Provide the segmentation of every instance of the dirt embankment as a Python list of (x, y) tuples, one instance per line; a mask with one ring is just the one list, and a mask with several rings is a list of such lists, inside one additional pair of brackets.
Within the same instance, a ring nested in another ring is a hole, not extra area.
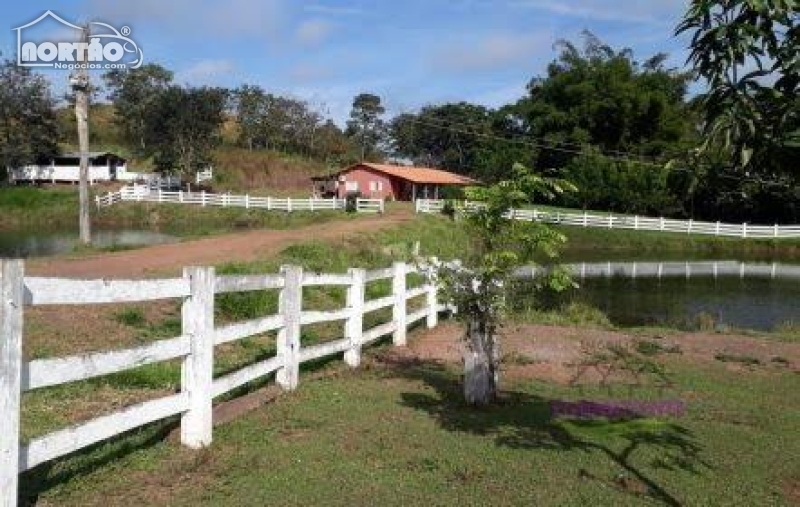
[[(525, 324), (509, 326), (502, 330), (500, 337), (501, 350), (504, 360), (501, 366), (507, 379), (537, 379), (565, 384), (573, 382), (596, 382), (603, 371), (590, 368), (577, 378), (582, 365), (595, 353), (607, 350), (607, 345), (636, 345), (644, 342), (655, 358), (697, 364), (723, 364), (734, 371), (752, 370), (787, 369), (800, 372), (800, 344), (734, 334), (723, 335), (701, 332), (643, 336), (624, 332), (574, 327)], [(425, 361), (460, 362), (464, 350), (461, 338), (464, 332), (456, 322), (446, 322), (411, 341), (408, 349), (397, 353)]]

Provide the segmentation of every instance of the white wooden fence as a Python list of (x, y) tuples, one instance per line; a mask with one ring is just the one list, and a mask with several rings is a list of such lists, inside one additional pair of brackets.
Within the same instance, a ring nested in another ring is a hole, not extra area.
[[(604, 215), (575, 211), (545, 211), (534, 209), (518, 209), (507, 214), (509, 218), (526, 221), (536, 221), (548, 223), (597, 228), (622, 229), (707, 235), (728, 237), (773, 239), (800, 238), (800, 225), (786, 225), (758, 226), (745, 223), (735, 224), (689, 220), (681, 220), (623, 215), (604, 214)], [(445, 200), (428, 200), (418, 199), (415, 205), (416, 213), (439, 213), (444, 209)], [(468, 211), (480, 207), (480, 203), (464, 201), (457, 203), (458, 208)]]
[[(253, 209), (275, 210), (288, 212), (305, 211), (344, 210), (347, 202), (343, 199), (332, 198), (328, 199), (320, 198), (297, 199), (293, 198), (282, 198), (227, 194), (208, 193), (204, 191), (198, 192), (170, 191), (149, 188), (145, 186), (134, 185), (122, 187), (118, 192), (110, 192), (95, 198), (98, 208), (106, 207), (124, 201), (187, 204), (191, 204), (203, 206), (238, 207)], [(356, 204), (358, 213), (381, 213), (385, 211), (383, 199), (364, 199), (358, 198)]]
[[(800, 266), (777, 263), (747, 263), (735, 261), (714, 261), (670, 262), (608, 262), (564, 264), (559, 267), (568, 271), (572, 276), (580, 279), (604, 277), (647, 278), (671, 278), (679, 277), (689, 279), (693, 277), (714, 277), (733, 276), (743, 278), (748, 277), (800, 279)], [(545, 274), (551, 270), (546, 267), (524, 267), (517, 270), (517, 275), (522, 278), (532, 278), (540, 274)]]
[[(212, 400), (248, 383), (275, 373), (276, 382), (287, 391), (297, 389), (302, 363), (341, 353), (349, 366), (359, 366), (362, 348), (382, 337), (391, 335), (395, 346), (405, 346), (407, 327), (423, 319), (429, 329), (437, 325), (438, 313), (448, 309), (438, 302), (435, 280), (426, 275), (421, 286), (407, 287), (408, 274), (425, 272), (404, 263), (395, 263), (391, 268), (372, 271), (354, 268), (343, 274), (305, 273), (301, 267), (286, 266), (276, 275), (216, 275), (213, 267), (184, 268), (183, 278), (151, 280), (75, 280), (24, 276), (23, 261), (0, 260), (0, 458), (0, 506), (16, 506), (19, 473), (138, 427), (180, 414), (181, 443), (192, 448), (206, 447), (212, 443)], [(183, 298), (181, 335), (128, 349), (26, 361), (22, 358), (24, 306), (126, 303), (166, 299)], [(139, 404), (41, 436), (21, 446), (19, 439), (21, 399), (24, 392), (98, 377), (172, 359), (183, 359), (179, 393)], [(214, 294), (258, 290), (279, 290), (279, 314), (223, 326), (214, 326)], [(215, 346), (277, 330), (277, 355), (218, 378), (213, 376)], [(303, 288), (312, 286), (340, 286), (348, 288), (346, 307), (332, 311), (303, 310)], [(301, 344), (301, 326), (333, 321), (345, 321), (342, 339), (309, 346)], [(391, 295), (370, 301), (365, 298), (365, 284), (391, 279)], [(393, 310), (391, 321), (364, 330), (364, 315), (385, 308)], [(409, 299), (423, 299), (419, 309), (409, 312)]]

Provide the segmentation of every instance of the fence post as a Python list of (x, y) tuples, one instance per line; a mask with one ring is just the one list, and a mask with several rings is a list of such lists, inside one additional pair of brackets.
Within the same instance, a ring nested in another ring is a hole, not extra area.
[(584, 210), (583, 217), (583, 227), (587, 227), (588, 225), (588, 213), (585, 211)]
[(268, 196), (266, 199), (266, 207), (269, 212), (271, 209), (271, 197)]
[(184, 278), (188, 279), (190, 287), (190, 296), (185, 299), (182, 308), (182, 334), (191, 338), (190, 354), (183, 360), (181, 375), (181, 391), (189, 394), (189, 407), (181, 420), (181, 441), (183, 445), (196, 449), (208, 446), (212, 441), (212, 406), (214, 331), (214, 309), (215, 271), (213, 267), (186, 267), (183, 272)]
[(277, 355), (283, 359), (283, 366), (276, 372), (276, 381), (284, 389), (290, 391), (296, 389), (299, 381), (299, 355), (301, 328), (302, 298), (302, 284), (303, 272), (302, 267), (294, 266), (282, 266), (281, 271), (284, 277), (284, 287), (280, 293), (279, 310), (284, 319), (283, 326), (278, 334), (277, 345)]
[(691, 234), (693, 226), (693, 219), (690, 218), (688, 222), (687, 230), (687, 234)]
[(774, 226), (773, 236), (774, 238), (778, 238), (779, 236), (779, 226), (780, 225), (776, 224)]
[(204, 208), (206, 205), (206, 191), (204, 190), (202, 190), (201, 195), (201, 204)]
[(291, 197), (289, 197), (286, 199), (287, 205), (287, 212), (290, 213), (292, 212), (292, 201)]
[(0, 434), (0, 506), (11, 507), (17, 506), (19, 466), (19, 440), (21, 397), (22, 345), (23, 311), (23, 294), (24, 266), (22, 260), (0, 260), (0, 420), (2, 427)]
[(158, 202), (161, 203), (162, 201), (162, 190), (160, 187), (158, 190)]
[(429, 271), (428, 276), (427, 295), (426, 293), (427, 318), (426, 322), (429, 329), (436, 327), (438, 323), (438, 311), (437, 292), (438, 288), (435, 277), (435, 270), (438, 265), (438, 260), (436, 257), (432, 257), (429, 262), (432, 267)]
[(720, 232), (720, 228), (721, 224), (720, 221), (717, 221), (715, 227), (715, 236), (719, 236)]
[(611, 229), (613, 228), (613, 215), (611, 214), (609, 214), (608, 221), (608, 228)]
[(745, 238), (747, 237), (747, 223), (743, 223), (742, 226), (742, 237)]
[(347, 306), (351, 312), (346, 322), (345, 329), (345, 336), (349, 340), (350, 348), (345, 352), (344, 359), (349, 366), (354, 368), (360, 366), (363, 331), (363, 322), (366, 276), (366, 270), (358, 268), (352, 268), (348, 271), (352, 279), (351, 285), (347, 288)]
[(407, 265), (403, 262), (394, 262), (393, 267), (392, 292), (394, 298), (393, 313), (392, 317), (395, 324), (395, 329), (393, 333), (393, 344), (396, 346), (405, 346), (407, 342), (407, 318), (406, 277), (408, 272)]
[(183, 195), (183, 190), (179, 190), (179, 202), (182, 203), (183, 203), (184, 200)]
[(664, 231), (665, 227), (665, 220), (662, 216), (660, 219), (660, 231)]
[(634, 229), (637, 230), (639, 229), (639, 218), (637, 214), (634, 218)]
[(419, 214), (421, 211), (420, 201), (418, 200), (416, 200), (414, 204), (415, 206), (415, 213)]

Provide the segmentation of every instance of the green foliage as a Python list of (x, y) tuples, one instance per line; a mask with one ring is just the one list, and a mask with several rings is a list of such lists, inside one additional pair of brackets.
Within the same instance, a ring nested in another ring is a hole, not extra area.
[(664, 67), (666, 55), (658, 54), (641, 64), (637, 64), (631, 49), (615, 50), (587, 31), (583, 33), (584, 43), (581, 49), (571, 42), (562, 40), (556, 43), (561, 50), (558, 59), (549, 65), (546, 77), (535, 77), (528, 85), (529, 96), (519, 101), (514, 108), (518, 116), (524, 121), (525, 131), (535, 139), (548, 141), (541, 147), (535, 164), (541, 168), (562, 168), (574, 155), (569, 152), (588, 144), (594, 146), (606, 153), (616, 155), (631, 152), (646, 156), (661, 156), (674, 150), (692, 128), (691, 119), (684, 101), (689, 80), (689, 75)]
[(379, 96), (368, 93), (362, 93), (354, 97), (350, 118), (347, 123), (347, 135), (357, 140), (359, 144), (361, 152), (360, 160), (377, 157), (379, 153), (380, 144), (385, 137), (385, 124), (382, 116), (385, 112), (385, 108), (382, 104)]
[(682, 204), (671, 188), (670, 181), (671, 171), (662, 165), (613, 158), (602, 155), (597, 150), (587, 149), (582, 154), (570, 161), (564, 170), (564, 176), (578, 188), (577, 192), (566, 197), (565, 202), (583, 209), (594, 209), (655, 216), (667, 216), (679, 213), (682, 209)]
[(699, 150), (706, 153), (718, 146), (730, 151), (734, 164), (740, 168), (758, 166), (762, 172), (772, 172), (776, 165), (769, 160), (788, 150), (796, 161), (800, 153), (798, 143), (800, 136), (800, 110), (797, 95), (800, 79), (798, 68), (798, 42), (800, 34), (797, 0), (694, 0), (677, 29), (677, 34), (688, 33), (691, 37), (689, 61), (698, 75), (707, 81), (709, 90), (702, 100), (705, 116), (705, 141)]
[(32, 72), (29, 67), (18, 67), (15, 60), (0, 61), (0, 170), (5, 171), (5, 167), (16, 167), (34, 163), (57, 153), (57, 124), (55, 112), (55, 102), (52, 96), (48, 80), (43, 76)]
[[(575, 189), (568, 182), (540, 177), (518, 163), (513, 166), (513, 178), (487, 187), (474, 187), (467, 190), (468, 199), (484, 203), (472, 212), (463, 214), (467, 232), (472, 238), (472, 248), (463, 259), (465, 266), (443, 266), (441, 278), (447, 295), (459, 309), (459, 316), (469, 320), (475, 319), (493, 328), (505, 314), (509, 297), (514, 286), (514, 273), (516, 269), (540, 256), (550, 259), (556, 258), (560, 247), (565, 241), (565, 236), (544, 224), (506, 219), (508, 210), (522, 207), (537, 196), (551, 197)], [(556, 290), (563, 290), (572, 284), (563, 272), (557, 272), (549, 279), (549, 285)]]
[(144, 153), (147, 148), (148, 128), (148, 120), (150, 116), (156, 109), (161, 96), (172, 82), (173, 72), (157, 64), (146, 64), (137, 69), (112, 70), (104, 74), (103, 78), (109, 93), (108, 98), (113, 102), (116, 115), (116, 122), (120, 127), (129, 145), (136, 148), (139, 152)]
[(219, 133), (227, 98), (227, 91), (219, 88), (186, 88), (171, 86), (158, 95), (158, 99), (146, 119), (145, 136), (148, 151), (154, 155), (154, 160), (159, 169), (188, 174), (206, 167), (210, 162), (211, 151), (219, 141)]
[(421, 165), (443, 168), (490, 182), (504, 179), (510, 176), (505, 168), (511, 168), (515, 161), (532, 162), (531, 149), (523, 145), (506, 142), (501, 139), (515, 135), (513, 121), (508, 121), (507, 111), (493, 110), (480, 105), (462, 102), (448, 104), (425, 106), (417, 114), (407, 113), (397, 116), (391, 123), (394, 153), (399, 157), (409, 158)]

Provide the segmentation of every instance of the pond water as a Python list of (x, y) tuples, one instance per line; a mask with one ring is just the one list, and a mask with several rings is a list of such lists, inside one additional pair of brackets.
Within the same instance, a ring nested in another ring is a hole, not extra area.
[[(800, 324), (800, 277), (765, 276), (761, 274), (752, 276), (667, 276), (660, 279), (653, 277), (606, 276), (588, 277), (580, 281), (580, 288), (560, 295), (548, 295), (542, 298), (549, 307), (573, 301), (586, 303), (603, 311), (614, 324), (621, 326), (663, 325), (693, 327), (701, 318), (706, 324), (767, 331), (786, 323)], [(38, 257), (72, 252), (78, 243), (77, 231), (0, 231), (0, 257)], [(179, 241), (176, 236), (152, 230), (132, 229), (98, 229), (93, 232), (94, 245), (101, 248), (127, 248)], [(605, 261), (642, 261), (654, 259), (654, 253), (586, 251), (582, 252), (568, 252), (563, 261), (572, 263)], [(782, 260), (781, 265), (796, 273), (800, 266), (797, 262)], [(668, 260), (695, 261), (696, 257), (690, 259), (674, 258)]]
[[(0, 231), (0, 257), (39, 257), (72, 252), (78, 244), (78, 231), (20, 231)], [(175, 236), (151, 230), (129, 229), (95, 229), (92, 234), (94, 247), (113, 249), (118, 248), (122, 249), (157, 244), (168, 243), (178, 241)]]
[(635, 278), (614, 276), (583, 279), (580, 283), (581, 288), (553, 298), (561, 302), (572, 301), (583, 302), (602, 310), (616, 326), (677, 326), (691, 329), (700, 325), (769, 331), (780, 325), (789, 323), (800, 324), (800, 281), (795, 278), (756, 276), (750, 277), (726, 276), (714, 277), (704, 276), (689, 278), (676, 277), (664, 278)]

